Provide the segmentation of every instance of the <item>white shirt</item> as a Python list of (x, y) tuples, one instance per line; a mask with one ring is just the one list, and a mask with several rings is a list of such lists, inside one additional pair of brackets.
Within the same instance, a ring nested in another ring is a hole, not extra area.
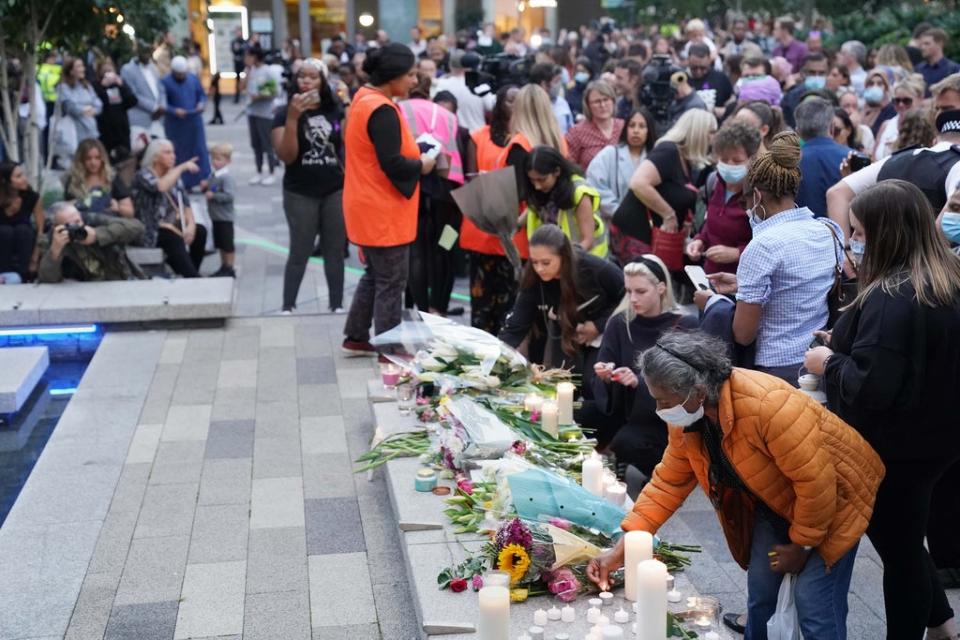
[(156, 99), (158, 96), (158, 79), (152, 63), (149, 63), (145, 65), (138, 63), (138, 65), (151, 92)]
[[(877, 184), (879, 174), (883, 166), (889, 157), (874, 163), (848, 176), (841, 181), (854, 191), (854, 195), (858, 195), (871, 186)], [(948, 198), (957, 188), (960, 183), (960, 159), (951, 167), (944, 184), (945, 193)], [(923, 151), (941, 152), (949, 150), (952, 145), (948, 142), (939, 142), (932, 147), (913, 150), (913, 156)]]
[(486, 125), (484, 99), (474, 94), (466, 84), (464, 76), (451, 74), (438, 79), (433, 83), (436, 91), (447, 90), (457, 98), (457, 117), (460, 125), (471, 131)]
[(896, 141), (899, 134), (898, 130), (899, 124), (899, 114), (883, 123), (876, 142), (874, 156), (876, 160), (881, 160), (890, 156), (893, 152), (892, 146)]

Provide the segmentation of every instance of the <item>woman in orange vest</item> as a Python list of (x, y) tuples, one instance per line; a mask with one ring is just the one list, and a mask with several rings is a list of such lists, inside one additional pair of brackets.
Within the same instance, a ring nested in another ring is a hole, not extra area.
[(416, 237), (420, 176), (433, 170), (435, 164), (432, 158), (423, 154), (394, 101), (406, 97), (416, 82), (415, 57), (409, 48), (399, 43), (390, 43), (368, 53), (362, 68), (370, 82), (357, 92), (352, 103), (345, 133), (345, 173), (343, 197), (344, 215), (348, 239), (362, 249), (366, 263), (365, 273), (358, 284), (344, 329), (343, 352), (349, 356), (375, 355), (375, 350), (369, 342), (371, 322), (377, 335), (400, 324), (403, 296), (407, 282), (410, 245)]
[[(468, 255), (470, 273), (471, 325), (494, 335), (498, 335), (505, 317), (513, 305), (516, 294), (516, 279), (513, 268), (508, 259), (497, 236), (480, 231), (465, 215), (461, 227), (460, 246)], [(511, 137), (510, 124), (514, 101), (520, 89), (512, 84), (499, 88), (489, 124), (470, 132), (476, 148), (477, 169), (480, 173), (499, 169), (498, 161)], [(520, 230), (514, 240), (518, 247), (526, 243), (525, 230)]]

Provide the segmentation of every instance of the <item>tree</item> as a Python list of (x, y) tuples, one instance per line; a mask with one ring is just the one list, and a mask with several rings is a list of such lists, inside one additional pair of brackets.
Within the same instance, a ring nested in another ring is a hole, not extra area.
[[(104, 52), (130, 51), (131, 41), (122, 28), (124, 22), (141, 25), (138, 35), (152, 39), (170, 27), (173, 16), (169, 10), (175, 0), (0, 0), (0, 113), (3, 119), (0, 137), (10, 157), (24, 163), (32, 183), (39, 186), (41, 181), (39, 133), (35, 103), (37, 56), (41, 48), (62, 48), (81, 53), (89, 46), (100, 46)], [(29, 107), (23, 153), (18, 145), (18, 105), (20, 95), (26, 95)], [(7, 62), (19, 58), (21, 71), (18, 82), (13, 87)]]

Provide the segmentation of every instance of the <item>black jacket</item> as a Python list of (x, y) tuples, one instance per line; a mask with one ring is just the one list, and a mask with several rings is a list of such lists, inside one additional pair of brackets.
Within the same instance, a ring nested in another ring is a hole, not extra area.
[[(624, 295), (624, 284), (622, 270), (612, 263), (577, 249), (577, 305), (583, 305), (576, 322), (592, 321), (602, 334), (610, 316)], [(530, 288), (520, 290), (513, 309), (507, 317), (500, 335), (501, 340), (513, 347), (518, 346), (533, 329), (539, 337), (547, 335), (547, 316), (549, 309), (558, 309), (560, 301), (560, 287), (557, 281), (539, 282)]]
[(960, 389), (960, 296), (951, 305), (933, 308), (923, 306), (916, 300), (913, 285), (907, 281), (896, 294), (888, 294), (879, 289), (872, 292), (861, 307), (848, 310), (836, 321), (831, 344), (835, 352), (826, 365), (825, 380), (829, 408), (861, 433), (885, 460), (927, 460), (953, 456), (960, 445), (960, 414), (956, 404)]

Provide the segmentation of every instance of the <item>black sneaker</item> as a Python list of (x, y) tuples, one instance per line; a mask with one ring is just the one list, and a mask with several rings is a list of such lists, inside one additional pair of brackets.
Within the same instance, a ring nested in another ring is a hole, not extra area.
[(217, 271), (212, 274), (208, 277), (229, 277), (236, 278), (236, 274), (235, 270), (231, 267), (225, 265), (220, 267)]

